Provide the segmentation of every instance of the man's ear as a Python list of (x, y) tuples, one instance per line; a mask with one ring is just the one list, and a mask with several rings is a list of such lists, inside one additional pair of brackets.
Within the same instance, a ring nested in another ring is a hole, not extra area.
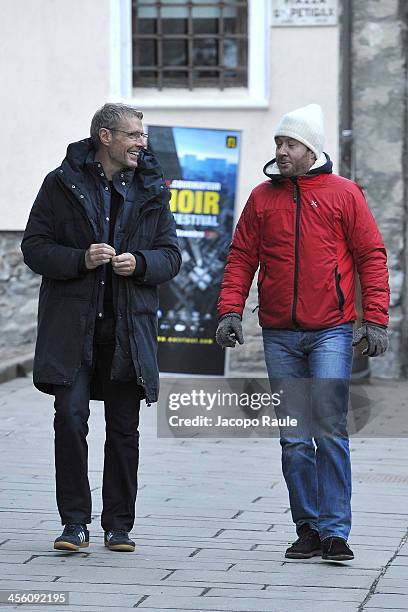
[(111, 141), (112, 138), (110, 130), (106, 128), (100, 128), (99, 131), (99, 137), (101, 144), (105, 145), (109, 145)]

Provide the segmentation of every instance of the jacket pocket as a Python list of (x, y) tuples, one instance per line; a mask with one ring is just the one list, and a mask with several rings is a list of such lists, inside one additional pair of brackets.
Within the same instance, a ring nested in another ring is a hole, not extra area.
[(336, 265), (335, 274), (335, 282), (338, 301), (338, 306), (339, 310), (343, 312), (345, 299), (344, 296), (340, 283), (341, 279), (341, 275), (339, 271), (337, 266)]
[(60, 280), (52, 279), (50, 287), (50, 297), (62, 300), (69, 300), (86, 301), (90, 303), (92, 296), (92, 292), (94, 284), (94, 275), (88, 272), (85, 276), (75, 279)]
[(130, 306), (131, 312), (136, 315), (152, 315), (156, 316), (159, 307), (158, 292), (158, 287), (151, 285), (136, 285), (130, 284), (130, 300), (131, 298)]

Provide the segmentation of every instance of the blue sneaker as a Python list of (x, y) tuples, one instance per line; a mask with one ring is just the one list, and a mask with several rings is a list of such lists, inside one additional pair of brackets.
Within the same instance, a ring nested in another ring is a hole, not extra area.
[(113, 529), (105, 532), (104, 539), (105, 546), (114, 551), (133, 552), (135, 548), (135, 542), (130, 539), (128, 533), (124, 530), (117, 529)]
[(89, 547), (89, 532), (85, 525), (79, 524), (67, 524), (64, 528), (63, 532), (54, 542), (54, 549), (59, 550), (77, 551), (80, 548)]

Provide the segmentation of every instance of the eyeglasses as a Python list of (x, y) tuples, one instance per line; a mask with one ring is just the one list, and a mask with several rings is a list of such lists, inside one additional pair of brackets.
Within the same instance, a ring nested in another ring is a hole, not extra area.
[(130, 139), (134, 140), (138, 140), (143, 137), (144, 141), (148, 139), (148, 135), (149, 134), (138, 131), (130, 132), (119, 129), (106, 127), (104, 128), (113, 131), (120, 132), (126, 134)]

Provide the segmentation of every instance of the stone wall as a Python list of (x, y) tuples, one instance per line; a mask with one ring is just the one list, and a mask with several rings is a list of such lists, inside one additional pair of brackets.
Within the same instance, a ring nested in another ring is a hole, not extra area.
[(32, 272), (24, 263), (20, 247), (23, 232), (13, 232), (0, 232), (0, 348), (2, 352), (12, 351), (17, 347), (22, 347), (31, 343), (35, 340), (38, 296), (40, 277)]
[(402, 37), (402, 43), (405, 60), (404, 72), (401, 76), (402, 81), (405, 82), (404, 107), (405, 122), (403, 132), (405, 136), (404, 141), (402, 166), (404, 174), (404, 191), (403, 195), (405, 206), (405, 217), (404, 221), (405, 241), (404, 258), (403, 256), (402, 266), (404, 270), (404, 280), (402, 288), (402, 296), (401, 305), (403, 315), (401, 329), (401, 349), (400, 354), (402, 370), (402, 376), (408, 377), (408, 175), (408, 2), (405, 0), (400, 0), (399, 8), (400, 12), (400, 18), (403, 24)]
[(381, 359), (371, 360), (371, 368), (374, 375), (395, 377), (401, 374), (401, 353), (407, 350), (401, 344), (401, 326), (404, 315), (402, 304), (403, 299), (406, 208), (403, 154), (405, 137), (406, 71), (405, 26), (401, 6), (408, 3), (395, 0), (357, 0), (353, 4), (352, 69), (353, 124), (356, 180), (362, 187), (382, 233), (388, 251), (391, 289), (390, 330), (391, 343), (389, 352)]

